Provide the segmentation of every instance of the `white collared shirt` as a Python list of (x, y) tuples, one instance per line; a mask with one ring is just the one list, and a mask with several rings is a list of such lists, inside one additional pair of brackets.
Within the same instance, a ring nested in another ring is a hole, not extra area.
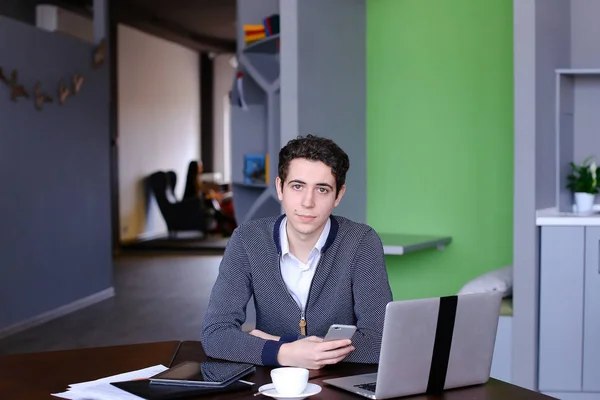
[(281, 249), (280, 268), (283, 279), (288, 291), (302, 310), (304, 311), (305, 309), (309, 291), (315, 271), (321, 256), (321, 251), (326, 242), (330, 230), (331, 222), (329, 218), (319, 238), (310, 253), (306, 264), (302, 262), (290, 252), (286, 228), (287, 220), (285, 216), (279, 227)]

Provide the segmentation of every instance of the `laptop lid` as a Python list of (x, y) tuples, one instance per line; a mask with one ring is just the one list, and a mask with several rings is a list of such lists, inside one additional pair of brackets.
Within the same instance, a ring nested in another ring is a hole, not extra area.
[(489, 378), (502, 297), (500, 293), (490, 292), (433, 298), (391, 302), (387, 305), (378, 372), (376, 396), (392, 396), (403, 392), (407, 394), (433, 393), (452, 388), (487, 382)]
[[(502, 297), (499, 293), (491, 292), (442, 297), (389, 302), (386, 308), (385, 318), (375, 392), (371, 398), (383, 399), (393, 397), (425, 393), (438, 393), (442, 390), (487, 382), (489, 378)], [(364, 395), (356, 387), (358, 380), (354, 377), (329, 379), (324, 382)]]

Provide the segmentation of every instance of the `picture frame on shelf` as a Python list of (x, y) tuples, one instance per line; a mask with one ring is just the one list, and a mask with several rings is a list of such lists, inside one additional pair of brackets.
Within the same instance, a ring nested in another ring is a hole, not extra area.
[(251, 153), (244, 155), (244, 183), (249, 184), (268, 184), (268, 174), (269, 164), (268, 166), (269, 155), (260, 153)]

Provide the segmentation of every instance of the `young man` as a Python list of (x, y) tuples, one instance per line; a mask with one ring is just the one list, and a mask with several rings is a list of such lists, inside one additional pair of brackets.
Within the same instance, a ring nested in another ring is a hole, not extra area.
[[(239, 226), (228, 242), (204, 320), (201, 340), (206, 354), (212, 357), (261, 365), (294, 366), (316, 369), (345, 360), (355, 362), (378, 363), (385, 308), (392, 297), (386, 271), (382, 243), (373, 228), (332, 214), (333, 209), (340, 203), (345, 192), (345, 179), (349, 164), (348, 155), (331, 140), (309, 135), (292, 140), (280, 151), (276, 189), (284, 210), (284, 215), (253, 220)], [(351, 340), (339, 340), (324, 342), (323, 338), (331, 324), (355, 324), (358, 329)], [(253, 295), (256, 312), (256, 329), (248, 333), (240, 329), (246, 318), (246, 305)]]

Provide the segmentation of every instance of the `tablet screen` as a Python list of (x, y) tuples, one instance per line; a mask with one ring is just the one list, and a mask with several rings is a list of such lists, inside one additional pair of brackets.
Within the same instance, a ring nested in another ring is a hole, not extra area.
[(150, 382), (167, 383), (186, 383), (209, 386), (226, 384), (233, 380), (238, 379), (254, 370), (254, 365), (250, 364), (219, 361), (205, 361), (201, 362), (184, 362), (150, 378)]

